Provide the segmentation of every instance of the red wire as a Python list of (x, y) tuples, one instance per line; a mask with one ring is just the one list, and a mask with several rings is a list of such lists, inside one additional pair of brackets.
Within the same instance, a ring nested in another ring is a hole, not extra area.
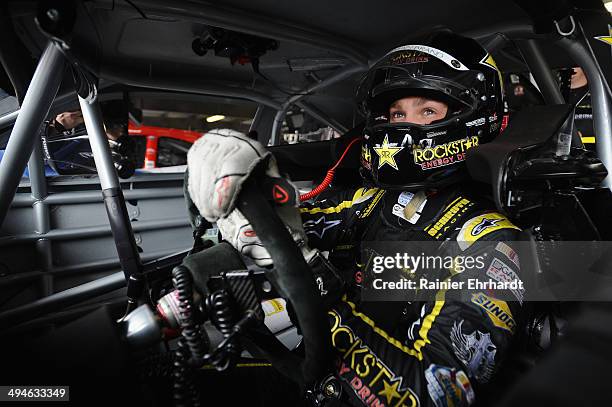
[(357, 141), (361, 141), (361, 138), (355, 138), (348, 144), (343, 153), (336, 163), (333, 167), (329, 169), (323, 181), (315, 188), (311, 191), (307, 193), (300, 195), (300, 201), (306, 201), (313, 198), (321, 193), (330, 185), (333, 180), (335, 173), (336, 169), (343, 160), (349, 150)]

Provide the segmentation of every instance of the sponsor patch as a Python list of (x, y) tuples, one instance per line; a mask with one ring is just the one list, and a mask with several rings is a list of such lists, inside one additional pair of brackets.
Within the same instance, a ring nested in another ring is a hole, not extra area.
[(393, 145), (389, 144), (388, 135), (385, 135), (382, 145), (377, 145), (373, 148), (379, 158), (378, 168), (380, 168), (386, 164), (395, 169), (395, 170), (399, 170), (396, 162), (394, 156), (401, 151), (404, 147), (397, 146), (396, 143), (392, 143)]
[(444, 131), (432, 132), (430, 132), (426, 133), (426, 137), (429, 138), (437, 137), (438, 136), (442, 136), (447, 134), (447, 132), (445, 129)]
[(398, 204), (400, 204), (402, 206), (406, 206), (414, 197), (414, 193), (408, 191), (404, 191), (399, 195), (398, 200)]
[(518, 254), (509, 246), (503, 242), (499, 242), (496, 246), (496, 248), (495, 249), (505, 255), (516, 267), (520, 269), (520, 264)]
[(492, 342), (490, 333), (483, 333), (477, 330), (469, 334), (462, 333), (462, 326), (464, 319), (458, 323), (456, 321), (451, 330), (450, 337), (454, 353), (466, 368), (468, 375), (481, 383), (485, 383), (490, 380), (495, 370), (495, 357), (497, 349), (496, 345)]
[(486, 121), (484, 117), (480, 117), (482, 118), (479, 118), (469, 122), (466, 122), (466, 127), (480, 126), (485, 124)]
[(405, 50), (407, 51), (402, 51), (392, 57), (389, 62), (393, 65), (399, 65), (417, 63), (423, 63), (429, 61), (429, 55), (422, 52), (410, 50)]
[(451, 407), (465, 405), (462, 401), (465, 400), (469, 406), (474, 403), (475, 397), (474, 392), (467, 376), (463, 371), (435, 364), (431, 364), (425, 372), (425, 377), (427, 381), (427, 386), (428, 392), (436, 407)]
[(492, 232), (503, 229), (510, 229), (521, 230), (513, 224), (502, 214), (493, 212), (477, 216), (467, 221), (462, 227), (457, 237), (458, 244), (462, 251), (471, 246), (475, 241)]
[[(465, 152), (470, 148), (478, 146), (479, 138), (474, 136), (463, 139), (452, 141), (451, 142), (429, 147), (417, 146), (413, 146), (413, 158), (415, 163), (421, 166), (421, 170), (427, 170), (456, 163), (465, 160)], [(432, 142), (432, 139), (427, 140)]]
[[(487, 276), (488, 276), (499, 282), (504, 282), (521, 281), (515, 272), (511, 268), (498, 258), (494, 258), (486, 272)], [(523, 298), (525, 290), (523, 289), (510, 289), (521, 305), (522, 305)]]
[(424, 230), (431, 236), (437, 239), (441, 238), (446, 231), (455, 224), (462, 214), (464, 213), (475, 204), (466, 198), (459, 197), (446, 208), (444, 214), (434, 223), (427, 226)]
[(450, 67), (457, 70), (464, 71), (470, 70), (465, 65), (451, 55), (443, 51), (436, 48), (423, 45), (405, 45), (393, 49), (386, 54), (383, 59), (389, 55), (397, 52), (404, 51), (416, 51), (428, 54), (440, 60), (446, 64)]
[(488, 296), (481, 292), (472, 295), (471, 302), (483, 309), (486, 313), (494, 325), (510, 332), (514, 332), (516, 323), (506, 302)]

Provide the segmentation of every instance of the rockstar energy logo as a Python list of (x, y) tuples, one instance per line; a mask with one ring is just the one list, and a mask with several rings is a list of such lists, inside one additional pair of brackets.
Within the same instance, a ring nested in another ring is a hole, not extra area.
[(494, 325), (514, 333), (514, 331), (516, 324), (511, 312), (506, 302), (488, 296), (481, 292), (472, 295), (472, 303), (473, 303), (484, 309)]
[(465, 160), (465, 151), (473, 147), (478, 146), (478, 137), (474, 136), (471, 137), (447, 143), (425, 148), (415, 147), (413, 151), (414, 162), (420, 165), (423, 170), (435, 168), (448, 165)]
[(351, 388), (364, 405), (371, 407), (385, 406), (404, 407), (419, 407), (419, 400), (415, 393), (407, 386), (402, 386), (403, 378), (394, 374), (348, 326), (342, 324), (340, 315), (333, 310), (328, 313), (334, 320), (331, 330), (332, 345), (341, 356), (339, 375)]
[(390, 63), (395, 65), (429, 62), (429, 57), (428, 55), (418, 51), (403, 51), (393, 56), (390, 60)]
[(448, 228), (455, 224), (459, 218), (459, 216), (466, 212), (474, 203), (465, 198), (459, 197), (449, 205), (441, 217), (434, 223), (426, 227), (425, 230), (429, 235), (437, 239), (439, 239)]

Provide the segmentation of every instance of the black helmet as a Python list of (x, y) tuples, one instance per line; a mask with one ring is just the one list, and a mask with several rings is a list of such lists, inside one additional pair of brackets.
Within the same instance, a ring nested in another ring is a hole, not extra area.
[[(361, 158), (361, 171), (366, 181), (383, 188), (417, 189), (440, 186), (455, 181), (461, 174), (466, 150), (481, 143), (488, 142), (499, 133), (503, 114), (502, 86), (501, 75), (492, 57), (474, 40), (447, 32), (440, 32), (432, 36), (430, 40), (422, 44), (401, 46), (390, 51), (373, 66), (360, 84), (358, 91), (358, 101), (366, 119)], [(389, 123), (389, 108), (393, 102), (409, 96), (421, 96), (448, 104), (448, 112), (445, 118), (426, 125), (407, 123)]]

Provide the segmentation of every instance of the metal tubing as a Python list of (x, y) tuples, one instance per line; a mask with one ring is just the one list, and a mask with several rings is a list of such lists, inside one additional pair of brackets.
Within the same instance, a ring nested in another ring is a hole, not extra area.
[(101, 110), (95, 94), (93, 96), (89, 95), (86, 99), (79, 95), (79, 101), (90, 143), (102, 189), (102, 193), (110, 226), (121, 267), (128, 285), (127, 293), (128, 303), (126, 315), (132, 310), (144, 295), (145, 284), (142, 277), (142, 264), (127, 210), (125, 201), (117, 173), (112, 160), (111, 151), (103, 124)]
[(299, 101), (295, 104), (301, 108), (312, 117), (329, 126), (342, 134), (348, 131), (347, 127), (343, 125), (334, 119), (330, 118), (323, 112), (319, 109), (303, 101)]
[[(593, 113), (593, 123), (596, 140), (596, 147), (598, 156), (610, 173), (612, 170), (612, 103), (606, 89), (605, 80), (601, 76), (596, 64), (592, 56), (581, 42), (567, 38), (563, 38), (557, 42), (570, 56), (575, 61), (581, 66), (587, 76), (591, 97)], [(612, 189), (612, 176), (608, 175), (602, 183), (603, 186)]]
[[(54, 193), (46, 196), (42, 201), (48, 205), (60, 205), (65, 204), (88, 203), (102, 202), (103, 199), (99, 191), (84, 191), (80, 192), (66, 192)], [(124, 195), (126, 200), (144, 200), (162, 198), (183, 197), (183, 192), (182, 188), (160, 188), (158, 189), (149, 188), (145, 189), (132, 189), (124, 190)], [(22, 194), (16, 194), (12, 204), (13, 207), (24, 207), (31, 206), (34, 200), (30, 195)]]
[[(89, 238), (106, 235), (112, 232), (111, 226), (106, 225), (95, 226), (72, 228), (50, 230), (45, 236), (45, 238), (52, 241), (57, 240), (72, 240), (84, 238)], [(184, 227), (189, 225), (189, 221), (186, 216), (182, 218), (175, 218), (159, 220), (141, 221), (135, 222), (132, 227), (134, 232), (140, 232), (168, 228)], [(0, 237), (0, 247), (5, 246), (35, 241), (40, 238), (40, 234), (35, 233), (16, 236)]]
[(180, 92), (184, 92), (194, 94), (201, 94), (215, 96), (232, 97), (246, 99), (277, 109), (281, 108), (281, 104), (262, 93), (247, 88), (225, 85), (221, 85), (217, 82), (211, 82), (203, 81), (199, 78), (163, 77), (149, 77), (145, 75), (134, 75), (135, 70), (127, 68), (107, 67), (102, 66), (99, 73), (100, 77), (126, 85)]
[(313, 85), (299, 92), (295, 95), (288, 98), (283, 104), (281, 108), (277, 113), (274, 120), (270, 145), (277, 145), (279, 140), (279, 132), (287, 110), (292, 104), (297, 102), (309, 94), (313, 93), (334, 84), (355, 74), (367, 70), (367, 66), (352, 66), (343, 69), (336, 73), (331, 75), (320, 82)]
[(280, 104), (278, 108), (271, 108), (268, 106), (263, 105), (259, 105), (258, 109), (250, 129), (257, 131), (258, 137), (258, 141), (267, 146), (270, 139), (272, 126), (274, 117), (276, 112), (280, 106)]
[(7, 338), (25, 333), (25, 332), (51, 324), (59, 324), (70, 321), (104, 306), (114, 307), (119, 306), (126, 301), (122, 298), (120, 299), (107, 299), (101, 302), (77, 307), (64, 311), (62, 311), (21, 322), (7, 330), (0, 332), (0, 338)]
[(119, 181), (116, 172), (103, 123), (101, 111), (96, 99), (92, 101), (88, 101), (80, 96), (78, 97), (93, 155), (99, 177), (102, 190), (113, 188), (119, 188)]
[(183, 0), (174, 0), (170, 2), (162, 0), (134, 0), (129, 3), (121, 2), (112, 3), (116, 7), (129, 8), (131, 3), (136, 4), (143, 12), (162, 15), (166, 18), (171, 17), (185, 21), (190, 21), (227, 29), (234, 30), (239, 32), (307, 45), (341, 55), (358, 64), (367, 65), (368, 58), (366, 54), (355, 45), (347, 41), (339, 39), (337, 35), (333, 35), (316, 30), (303, 27), (271, 17), (261, 15), (251, 12), (216, 4), (214, 5), (202, 2), (194, 2)]
[(16, 120), (19, 114), (20, 110), (16, 110), (16, 111), (6, 114), (1, 117), (0, 118), (0, 129), (6, 127), (13, 124)]
[(55, 44), (49, 42), (41, 57), (28, 89), (21, 109), (11, 133), (3, 158), (0, 164), (0, 228), (7, 213), (20, 181), (24, 169), (32, 151), (35, 140), (39, 133), (41, 124), (45, 119), (61, 84), (65, 63), (65, 58)]
[(36, 241), (36, 248), (43, 273), (41, 277), (41, 292), (42, 296), (47, 296), (53, 294), (53, 281), (52, 276), (44, 273), (52, 268), (52, 252), (51, 241), (47, 239), (45, 235), (50, 231), (50, 216), (48, 206), (43, 202), (47, 195), (47, 190), (44, 165), (41, 141), (39, 138), (35, 143), (28, 165), (30, 182), (35, 231), (40, 236)]
[[(120, 269), (120, 264), (117, 258), (99, 260), (91, 262), (82, 263), (58, 267), (45, 271), (49, 274), (55, 277), (76, 274), (83, 274)], [(0, 278), (0, 287), (26, 282), (39, 278), (43, 275), (43, 271), (33, 271), (15, 274), (11, 274), (5, 277)], [(177, 249), (173, 250), (168, 250), (146, 253), (141, 256), (142, 261), (146, 262), (172, 255), (177, 254)], [(185, 251), (185, 255), (188, 253)]]
[[(84, 274), (104, 271), (108, 271), (120, 268), (120, 262), (115, 258), (77, 264), (55, 268), (47, 272), (55, 276), (64, 276), (77, 273)], [(41, 271), (31, 271), (33, 272), (21, 273), (7, 276), (7, 277), (0, 279), (0, 286), (10, 285), (31, 280), (40, 277)], [(177, 250), (172, 250), (158, 251), (145, 254), (141, 257), (145, 262), (176, 254)]]
[(108, 293), (125, 286), (126, 282), (123, 272), (118, 272), (102, 278), (71, 288), (19, 307), (0, 313), (0, 326), (11, 326), (12, 323), (33, 318), (45, 313), (48, 313), (96, 296)]
[[(61, 107), (61, 105), (71, 102), (76, 98), (76, 93), (73, 91), (59, 95), (56, 95), (51, 108), (50, 111), (57, 111), (58, 105)], [(0, 129), (12, 125), (15, 121), (19, 114), (20, 110), (15, 111), (0, 117)]]
[(535, 40), (531, 39), (523, 41), (519, 41), (519, 47), (530, 70), (533, 75), (544, 98), (547, 104), (562, 104), (566, 103), (556, 82), (551, 70), (544, 57), (539, 46)]

